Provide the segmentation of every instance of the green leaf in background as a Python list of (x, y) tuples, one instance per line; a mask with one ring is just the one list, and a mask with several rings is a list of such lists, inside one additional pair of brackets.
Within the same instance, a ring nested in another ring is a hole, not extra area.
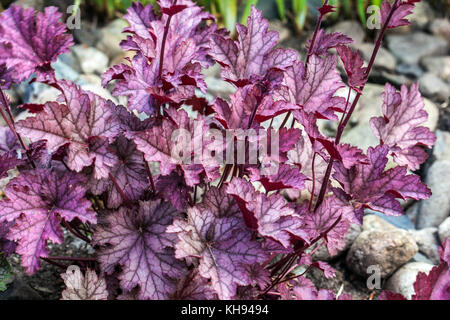
[(352, 15), (352, 0), (343, 0), (342, 3), (343, 8), (344, 12), (345, 15), (349, 17)]
[(338, 19), (340, 10), (340, 5), (339, 0), (329, 0), (328, 3), (330, 5), (336, 7), (335, 12), (334, 12), (330, 14), (329, 13), (329, 17), (334, 20)]
[(284, 21), (286, 20), (286, 14), (285, 1), (283, 0), (275, 0), (277, 5), (278, 13), (280, 17), (281, 20)]
[(81, 1), (83, 0), (75, 0), (74, 3), (72, 12), (72, 16), (75, 16), (78, 11), (81, 4)]
[(298, 30), (299, 31), (303, 30), (306, 20), (308, 9), (308, 5), (307, 0), (293, 0), (292, 5), (295, 17), (295, 24)]
[(382, 0), (372, 0), (372, 5), (376, 5), (375, 6), (381, 7)]
[(244, 10), (242, 14), (241, 20), (241, 24), (246, 25), (247, 25), (247, 20), (251, 13), (251, 9), (252, 5), (256, 6), (258, 2), (258, 0), (246, 0), (245, 2), (245, 6)]
[(9, 263), (0, 251), (0, 292), (2, 292), (6, 290), (7, 289), (6, 285), (9, 280), (11, 277), (11, 267)]
[(130, 7), (132, 3), (132, 0), (120, 0), (123, 7), (124, 8), (126, 9)]
[(218, 9), (218, 10), (222, 17), (223, 22), (226, 28), (232, 33), (234, 33), (237, 20), (237, 0), (216, 0), (215, 4)]
[(357, 10), (361, 21), (364, 27), (366, 26), (366, 21), (367, 23), (366, 16), (366, 11), (367, 1), (365, 0), (357, 0)]

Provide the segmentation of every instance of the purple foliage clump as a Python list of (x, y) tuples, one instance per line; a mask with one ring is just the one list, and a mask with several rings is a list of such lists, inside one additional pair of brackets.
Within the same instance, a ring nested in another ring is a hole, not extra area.
[[(109, 299), (352, 299), (347, 295), (337, 296), (329, 290), (317, 288), (302, 275), (293, 273), (297, 266), (319, 268), (328, 279), (336, 273), (327, 263), (313, 260), (311, 248), (323, 244), (332, 255), (343, 248), (346, 234), (352, 223), (361, 223), (364, 209), (368, 208), (389, 215), (404, 214), (399, 200), (430, 198), (431, 192), (413, 172), (428, 158), (425, 150), (435, 143), (435, 135), (422, 125), (428, 119), (417, 85), (399, 90), (387, 83), (383, 96), (382, 117), (373, 117), (369, 124), (380, 143), (366, 152), (340, 141), (368, 79), (373, 63), (365, 66), (361, 54), (349, 47), (353, 40), (340, 33), (326, 33), (320, 26), (322, 19), (334, 9), (326, 2), (319, 10), (319, 22), (313, 37), (307, 44), (307, 58), (302, 62), (295, 50), (277, 48), (278, 34), (268, 29), (268, 22), (254, 6), (246, 26), (238, 24), (236, 39), (217, 26), (214, 17), (189, 0), (159, 0), (157, 9), (134, 1), (124, 17), (129, 23), (121, 48), (134, 54), (126, 62), (112, 67), (103, 74), (103, 85), (113, 84), (113, 95), (127, 97), (127, 106), (119, 105), (82, 88), (70, 81), (57, 79), (51, 64), (74, 43), (55, 7), (47, 7), (43, 13), (13, 5), (0, 15), (0, 64), (1, 90), (30, 78), (59, 90), (58, 100), (27, 107), (34, 115), (14, 123), (3, 90), (0, 95), (1, 115), (9, 127), (0, 129), (0, 179), (16, 167), (19, 173), (9, 181), (0, 200), (0, 250), (7, 253), (17, 252), (27, 273), (32, 274), (41, 268), (41, 260), (56, 263), (47, 244), (64, 242), (64, 229), (92, 245), (96, 251), (95, 258), (73, 258), (74, 263), (88, 262), (94, 265), (84, 273), (74, 267), (62, 275), (67, 287), (62, 298)], [(420, 275), (417, 283), (426, 283), (415, 298), (448, 298), (448, 240), (442, 252), (443, 263), (427, 276)], [(375, 57), (387, 29), (405, 25), (416, 0), (383, 2), (381, 13), (382, 28), (374, 52)], [(207, 87), (203, 71), (217, 63), (220, 67), (222, 79), (233, 85), (236, 91), (226, 99), (206, 100)], [(242, 157), (236, 150), (277, 138), (279, 143), (266, 152)], [(327, 137), (316, 125), (320, 118), (339, 123), (336, 137)], [(248, 135), (220, 144), (218, 138), (239, 130), (267, 133), (263, 135)], [(348, 75), (344, 82), (337, 69), (340, 58)], [(348, 89), (348, 99), (338, 96), (337, 90)], [(278, 116), (285, 120), (275, 128), (273, 119)], [(392, 157), (396, 167), (387, 169), (388, 157)], [(221, 161), (220, 154), (227, 155), (227, 162)], [(196, 158), (197, 154), (214, 156)]]

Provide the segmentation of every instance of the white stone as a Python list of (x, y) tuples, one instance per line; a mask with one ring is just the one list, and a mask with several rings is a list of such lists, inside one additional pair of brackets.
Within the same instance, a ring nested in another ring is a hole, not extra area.
[(387, 282), (385, 289), (401, 294), (410, 300), (415, 291), (413, 286), (416, 280), (418, 273), (421, 272), (429, 273), (433, 267), (433, 265), (422, 262), (412, 262), (407, 264), (402, 267), (391, 276)]
[(444, 243), (447, 238), (450, 238), (450, 217), (448, 217), (448, 218), (444, 220), (445, 221), (441, 223), (438, 230), (439, 238), (442, 244), (443, 243)]
[(83, 73), (89, 74), (94, 73), (101, 74), (107, 70), (109, 60), (108, 56), (99, 50), (95, 48), (82, 45), (77, 45), (72, 47), (72, 51), (79, 61), (80, 67)]
[(426, 179), (426, 183), (432, 192), (432, 196), (428, 199), (423, 201), (417, 221), (417, 228), (422, 229), (428, 227), (437, 227), (450, 215), (450, 161), (446, 160), (434, 162), (428, 171)]

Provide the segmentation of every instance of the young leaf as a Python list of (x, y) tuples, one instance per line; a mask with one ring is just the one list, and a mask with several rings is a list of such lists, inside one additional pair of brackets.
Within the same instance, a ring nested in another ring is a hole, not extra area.
[(391, 84), (386, 84), (383, 96), (383, 103), (382, 107), (383, 117), (371, 118), (370, 123), (371, 127), (375, 135), (380, 139), (381, 143), (388, 146), (394, 157), (394, 161), (400, 165), (406, 165), (412, 170), (418, 170), (420, 166), (428, 157), (426, 153), (420, 146), (432, 147), (436, 140), (435, 135), (427, 128), (419, 125), (427, 121), (428, 115), (424, 108), (424, 102), (419, 92), (418, 85), (414, 83), (409, 90), (403, 85), (399, 94)]
[(280, 49), (275, 49), (278, 39), (278, 33), (273, 31), (268, 31), (269, 24), (267, 20), (263, 19), (261, 11), (252, 6), (247, 28), (239, 23), (236, 27), (238, 36), (238, 40), (236, 41), (218, 34), (213, 34), (211, 38), (211, 55), (222, 67), (222, 76), (225, 80), (234, 84), (238, 87), (257, 82), (263, 79), (269, 70), (274, 69), (278, 69), (283, 70), (292, 65), (299, 55), (294, 50)]
[(161, 197), (165, 200), (169, 202), (178, 210), (183, 211), (187, 208), (190, 195), (191, 188), (187, 185), (183, 176), (176, 171), (172, 171), (169, 175), (165, 176), (162, 175), (158, 176), (155, 182), (155, 187)]
[(257, 194), (254, 199), (246, 204), (247, 209), (253, 214), (257, 222), (257, 230), (259, 234), (263, 236), (279, 242), (286, 248), (290, 247), (291, 240), (296, 239), (301, 239), (309, 243), (309, 235), (304, 229), (304, 223), (300, 216), (296, 214), (294, 209), (290, 206), (282, 196), (278, 194), (273, 194), (267, 197), (263, 194)]
[(389, 29), (404, 26), (410, 25), (410, 21), (406, 17), (412, 14), (416, 3), (421, 1), (419, 0), (403, 0), (398, 2), (397, 6), (393, 9), (393, 5), (388, 1), (384, 1), (381, 5), (380, 16), (380, 20), (382, 26), (387, 22), (387, 20), (391, 11), (394, 10), (393, 14), (387, 26)]
[[(319, 186), (325, 175), (326, 170), (327, 166), (327, 162), (319, 155), (314, 156), (315, 152), (309, 138), (302, 136), (298, 139), (294, 148), (287, 153), (288, 163), (300, 167), (301, 171), (307, 178), (305, 181), (305, 186), (308, 191), (312, 194), (313, 184), (313, 180), (315, 184), (315, 193), (319, 193), (319, 188), (316, 186)], [(314, 175), (313, 172), (313, 164), (314, 166)]]
[(286, 164), (280, 164), (278, 169), (276, 173), (268, 176), (263, 176), (258, 168), (248, 168), (251, 173), (250, 177), (251, 181), (257, 181), (261, 182), (267, 192), (284, 189), (293, 188), (298, 190), (302, 190), (305, 188), (305, 184), (306, 176), (301, 173), (298, 167), (293, 166)]
[(322, 56), (326, 55), (329, 49), (335, 48), (339, 46), (353, 43), (353, 40), (347, 36), (339, 32), (327, 34), (323, 29), (320, 29), (317, 34), (317, 36), (313, 47), (310, 49), (312, 40), (308, 40), (306, 45), (306, 49), (313, 55)]
[[(215, 118), (227, 129), (239, 129), (256, 128), (258, 123), (263, 122), (287, 111), (298, 109), (298, 107), (294, 105), (290, 105), (280, 102), (275, 102), (272, 96), (264, 93), (258, 85), (248, 85), (237, 89), (235, 93), (230, 96), (230, 103), (220, 98), (216, 98), (215, 103), (212, 108), (216, 113)], [(257, 121), (249, 122), (252, 120), (252, 116)]]
[(276, 92), (275, 96), (278, 100), (282, 100), (294, 105), (300, 106), (305, 112), (317, 115), (318, 117), (337, 120), (337, 118), (334, 114), (334, 110), (342, 108), (345, 103), (343, 98), (335, 96), (337, 90), (345, 86), (344, 85), (336, 69), (336, 56), (328, 55), (323, 59), (315, 55), (310, 58), (307, 70), (302, 62), (297, 62), (286, 70), (282, 89)]
[(170, 3), (165, 3), (166, 13), (158, 17), (154, 15), (152, 6), (133, 5), (129, 13), (125, 17), (131, 25), (123, 30), (132, 34), (120, 44), (123, 49), (138, 52), (131, 60), (131, 67), (124, 64), (115, 66), (108, 70), (103, 79), (103, 86), (113, 79), (117, 80), (113, 94), (128, 96), (130, 110), (135, 110), (152, 114), (158, 111), (159, 104), (169, 102), (176, 104), (180, 104), (194, 98), (196, 87), (206, 93), (206, 84), (203, 80), (204, 76), (201, 71), (202, 67), (206, 68), (212, 65), (212, 59), (208, 56), (210, 35), (218, 29), (214, 24), (208, 25), (202, 24), (206, 20), (214, 20), (214, 17), (189, 1), (184, 1), (182, 5), (176, 5), (172, 11)]
[(368, 77), (367, 73), (367, 69), (364, 65), (364, 60), (359, 51), (353, 51), (350, 47), (341, 45), (337, 47), (337, 52), (343, 63), (348, 77), (348, 85), (357, 92), (361, 91), (360, 87), (364, 86), (367, 81)]
[(320, 236), (324, 236), (325, 243), (328, 251), (331, 255), (334, 255), (345, 246), (345, 236), (350, 226), (350, 222), (356, 222), (355, 214), (353, 208), (348, 204), (343, 203), (341, 200), (334, 196), (326, 198), (315, 212), (309, 212), (305, 203), (297, 208), (297, 212), (302, 218), (305, 224), (304, 229), (312, 239), (314, 239)]

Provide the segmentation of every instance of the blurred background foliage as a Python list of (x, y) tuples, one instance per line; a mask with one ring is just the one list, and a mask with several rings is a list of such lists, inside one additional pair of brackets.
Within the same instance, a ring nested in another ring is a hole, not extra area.
[[(284, 22), (289, 22), (293, 24), (297, 32), (301, 32), (304, 28), (308, 19), (314, 19), (317, 15), (316, 8), (320, 6), (323, 0), (195, 0), (198, 4), (203, 6), (217, 17), (219, 24), (234, 32), (235, 24), (238, 22), (245, 24), (250, 13), (251, 6), (254, 5), (263, 10), (266, 16), (273, 19), (279, 19)], [(367, 8), (372, 5), (379, 6), (383, 0), (329, 0), (329, 3), (337, 7), (336, 12), (332, 14), (329, 18), (333, 20), (346, 19), (359, 19), (364, 26), (367, 20)], [(118, 12), (123, 13), (131, 4), (133, 0), (75, 0), (77, 5), (81, 2), (87, 2), (93, 4), (97, 10), (111, 18), (115, 16)], [(450, 0), (430, 0), (431, 3), (440, 10), (450, 12)], [(146, 4), (150, 3), (155, 4), (157, 0), (140, 0), (141, 3)]]
[[(272, 20), (277, 19), (285, 23), (292, 24), (293, 28), (300, 34), (309, 21), (313, 27), (317, 17), (317, 12), (316, 8), (321, 6), (324, 0), (193, 0), (215, 15), (220, 26), (225, 27), (233, 33), (237, 22), (245, 24), (250, 13), (251, 6), (254, 5), (263, 11), (264, 16)], [(92, 15), (96, 15), (103, 20), (108, 20), (122, 16), (135, 0), (14, 0), (0, 0), (0, 9), (8, 7), (13, 2), (25, 3), (30, 2), (50, 2), (55, 5), (63, 3), (67, 6), (73, 4), (77, 7), (81, 7)], [(337, 7), (336, 12), (330, 15), (327, 20), (331, 22), (346, 19), (357, 19), (365, 26), (367, 19), (367, 8), (372, 5), (379, 6), (383, 0), (329, 0), (329, 4)], [(427, 2), (444, 15), (450, 16), (450, 0), (421, 0)], [(156, 0), (137, 0), (145, 5), (150, 3), (156, 5)]]

